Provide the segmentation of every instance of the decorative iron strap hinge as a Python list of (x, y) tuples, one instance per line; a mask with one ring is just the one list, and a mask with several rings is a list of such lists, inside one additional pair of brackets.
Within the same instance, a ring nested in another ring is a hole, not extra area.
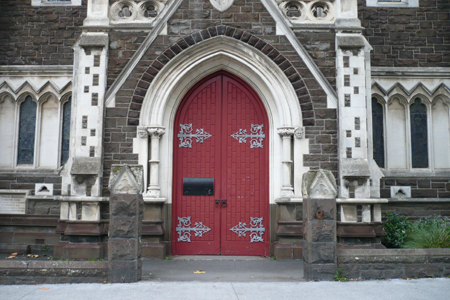
[(211, 137), (212, 135), (206, 132), (205, 132), (203, 128), (199, 129), (196, 129), (196, 134), (192, 133), (193, 129), (192, 128), (192, 124), (180, 124), (181, 129), (177, 136), (179, 138), (180, 142), (179, 147), (183, 147), (192, 148), (192, 138), (196, 138), (196, 142), (198, 143), (202, 143), (207, 139)]
[(191, 217), (178, 217), (179, 224), (177, 225), (176, 230), (179, 236), (178, 241), (181, 242), (191, 242), (191, 231), (194, 232), (195, 237), (202, 237), (204, 233), (205, 233), (211, 230), (212, 229), (206, 226), (201, 222), (197, 222), (195, 223), (195, 227), (190, 227), (191, 225)]
[(250, 137), (250, 148), (263, 148), (263, 146), (262, 142), (265, 138), (265, 134), (263, 132), (263, 124), (251, 124), (251, 132), (252, 133), (248, 134), (246, 129), (239, 129), (239, 131), (231, 135), (231, 137), (232, 137), (239, 141), (239, 143), (246, 143), (246, 139)]
[(263, 219), (261, 216), (261, 218), (257, 218), (251, 217), (250, 227), (246, 227), (246, 223), (239, 222), (239, 224), (230, 229), (232, 231), (237, 234), (238, 234), (239, 237), (246, 236), (246, 232), (250, 232), (251, 243), (256, 242), (264, 242), (263, 235), (265, 231), (265, 229), (262, 223)]

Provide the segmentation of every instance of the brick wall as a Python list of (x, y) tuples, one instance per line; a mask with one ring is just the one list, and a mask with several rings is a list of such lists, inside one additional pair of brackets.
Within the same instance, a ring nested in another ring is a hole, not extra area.
[[(277, 36), (275, 22), (259, 1), (247, 0), (236, 0), (231, 8), (222, 13), (212, 8), (209, 0), (185, 0), (168, 23), (168, 36), (158, 36), (119, 91), (115, 99), (116, 107), (106, 109), (104, 182), (106, 186), (110, 172), (110, 164), (137, 163), (137, 155), (132, 154), (132, 138), (136, 137), (136, 127), (139, 123), (140, 111), (143, 99), (153, 79), (162, 67), (177, 54), (194, 43), (200, 42), (213, 35), (221, 34), (238, 39), (254, 47), (270, 57), (286, 73), (298, 95), (303, 115), (303, 124), (306, 128), (306, 137), (310, 139), (310, 155), (305, 157), (305, 165), (315, 168), (322, 168), (337, 172), (337, 133), (336, 110), (326, 108), (326, 95), (288, 41), (285, 36)], [(334, 32), (297, 32), (296, 34), (332, 85), (335, 85), (335, 59)], [(137, 48), (144, 36), (140, 33), (130, 34), (117, 32), (110, 35), (109, 67), (111, 72), (108, 77), (109, 86)], [(289, 65), (286, 70), (282, 64)], [(105, 187), (104, 194), (109, 193)]]
[(0, 65), (73, 65), (73, 52), (72, 48), (74, 44), (81, 32), (80, 27), (86, 17), (86, 6), (87, 0), (83, 0), (83, 6), (37, 7), (31, 7), (31, 0), (2, 0), (0, 3), (0, 9), (3, 13), (0, 17)]
[(373, 66), (398, 67), (450, 67), (450, 4), (448, 0), (419, 0), (419, 8), (388, 8), (366, 7), (366, 0), (358, 0), (359, 15), (362, 25), (365, 29), (364, 34), (373, 48), (371, 58)]

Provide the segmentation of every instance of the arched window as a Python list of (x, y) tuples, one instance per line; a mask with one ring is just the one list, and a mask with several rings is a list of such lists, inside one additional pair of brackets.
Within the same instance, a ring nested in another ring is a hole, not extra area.
[(68, 101), (64, 103), (63, 108), (62, 132), (61, 145), (61, 165), (63, 165), (67, 162), (69, 155), (70, 130), (71, 107), (71, 98), (70, 96)]
[(421, 103), (420, 99), (416, 98), (414, 102), (410, 107), (411, 138), (411, 154), (412, 168), (428, 168), (428, 145), (427, 122), (427, 110), (425, 105)]
[(19, 129), (18, 157), (17, 162), (19, 164), (34, 164), (35, 133), (36, 127), (36, 112), (37, 104), (33, 101), (31, 96), (27, 96), (24, 102), (20, 106)]
[(373, 145), (373, 156), (375, 161), (379, 167), (383, 168), (385, 167), (384, 140), (384, 125), (383, 106), (378, 102), (376, 97), (372, 97), (372, 123)]

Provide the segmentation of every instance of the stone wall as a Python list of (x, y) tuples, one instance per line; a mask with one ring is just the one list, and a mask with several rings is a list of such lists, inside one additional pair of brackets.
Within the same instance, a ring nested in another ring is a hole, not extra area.
[(450, 275), (450, 249), (367, 249), (363, 250), (349, 249), (339, 249), (337, 252), (338, 268), (343, 270), (343, 274), (348, 274), (349, 277), (355, 279), (378, 279), (401, 278), (442, 277)]
[(7, 261), (0, 261), (0, 284), (12, 285), (13, 284), (47, 284), (70, 283), (101, 283), (108, 280), (108, 262), (98, 261), (97, 262), (91, 261), (15, 261), (9, 260)]
[(450, 67), (450, 3), (446, 0), (419, 0), (419, 8), (392, 8), (366, 7), (366, 0), (358, 0), (359, 18), (364, 28), (364, 34), (373, 48), (371, 55), (372, 66), (383, 67)]
[[(168, 22), (168, 35), (158, 36), (118, 92), (115, 98), (116, 108), (106, 108), (104, 182), (108, 182), (111, 164), (128, 164), (137, 163), (137, 155), (132, 154), (132, 140), (136, 135), (136, 128), (139, 123), (140, 112), (143, 100), (153, 79), (164, 66), (178, 54), (193, 45), (218, 35), (222, 35), (237, 39), (254, 47), (272, 59), (284, 72), (291, 82), (298, 96), (303, 116), (303, 124), (306, 128), (306, 138), (309, 138), (310, 154), (305, 157), (305, 165), (314, 169), (323, 168), (337, 173), (337, 133), (336, 110), (326, 108), (326, 95), (289, 42), (285, 37), (276, 35), (276, 24), (260, 1), (244, 0), (236, 0), (231, 8), (222, 13), (212, 8), (209, 0), (185, 0)], [(296, 34), (332, 85), (335, 86), (335, 56), (334, 33), (325, 30), (317, 33), (311, 32), (297, 32)], [(110, 34), (109, 75), (108, 82), (109, 86), (137, 48), (143, 37), (142, 32), (126, 33), (129, 37), (126, 42), (120, 41), (125, 34), (117, 31)], [(109, 192), (105, 188), (103, 193)]]
[(59, 6), (37, 7), (31, 6), (31, 0), (2, 0), (0, 3), (0, 9), (3, 13), (0, 17), (0, 65), (73, 65), (73, 46), (81, 32), (81, 27), (86, 16), (86, 10), (87, 0), (82, 0), (83, 6)]
[(0, 189), (21, 189), (30, 190), (30, 195), (34, 195), (35, 191), (34, 191), (36, 183), (49, 183), (53, 184), (53, 189), (54, 195), (61, 195), (61, 176), (52, 172), (47, 174), (42, 172), (38, 173), (16, 173), (14, 172), (8, 173), (0, 173)]
[(390, 186), (407, 186), (411, 187), (411, 198), (450, 198), (450, 178), (429, 177), (411, 178), (391, 178), (387, 177), (380, 180), (380, 198), (391, 198)]

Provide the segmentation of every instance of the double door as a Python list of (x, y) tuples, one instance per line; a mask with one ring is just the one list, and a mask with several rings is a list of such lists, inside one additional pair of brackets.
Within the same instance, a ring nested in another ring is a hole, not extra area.
[(268, 255), (269, 244), (269, 142), (267, 117), (263, 104), (253, 89), (240, 79), (225, 72), (219, 72), (208, 77), (200, 82), (190, 90), (181, 103), (175, 118), (174, 131), (174, 158), (172, 240), (172, 254), (253, 255)]

